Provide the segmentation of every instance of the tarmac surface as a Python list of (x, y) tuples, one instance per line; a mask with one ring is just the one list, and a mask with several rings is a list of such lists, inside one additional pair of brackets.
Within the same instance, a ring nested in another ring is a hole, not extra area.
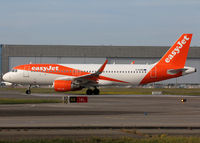
[[(138, 136), (134, 127), (177, 127), (176, 129), (153, 129), (149, 130), (143, 129), (137, 129), (137, 132), (143, 133), (154, 134), (164, 133), (176, 135), (184, 134), (189, 135), (200, 135), (200, 96), (187, 96), (165, 95), (100, 95), (96, 96), (88, 96), (88, 103), (74, 103), (66, 104), (62, 103), (32, 104), (0, 104), (0, 128), (7, 127), (52, 127), (61, 128), (57, 131), (49, 129), (39, 130), (41, 129), (32, 129), (24, 131), (12, 130), (0, 129), (0, 139), (8, 137), (13, 135), (15, 138), (25, 135), (30, 137), (39, 136), (45, 137), (49, 134), (51, 137), (60, 135), (61, 136), (74, 136), (78, 135), (79, 137), (90, 136), (113, 136), (117, 137), (122, 136)], [(0, 91), (0, 98), (42, 98), (62, 98), (63, 94), (59, 95), (37, 94), (27, 95), (20, 93), (5, 91)], [(187, 99), (187, 102), (181, 102), (182, 97), (183, 98)], [(181, 130), (178, 127), (183, 127), (187, 129)], [(198, 129), (191, 129), (191, 127), (199, 127)], [(131, 127), (128, 129), (123, 129), (127, 127)], [(64, 129), (61, 127), (67, 127)], [(47, 133), (43, 135), (44, 132)]]

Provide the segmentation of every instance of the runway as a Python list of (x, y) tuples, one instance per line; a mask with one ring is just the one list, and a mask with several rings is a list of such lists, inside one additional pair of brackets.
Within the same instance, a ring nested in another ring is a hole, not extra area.
[[(57, 128), (62, 127), (66, 127), (66, 131), (67, 133), (67, 128), (71, 130), (74, 126), (77, 130), (78, 127), (83, 128), (82, 130), (86, 130), (84, 128), (94, 129), (98, 127), (102, 128), (100, 132), (104, 129), (101, 127), (112, 127), (119, 131), (120, 128), (135, 127), (172, 127), (172, 129), (168, 129), (168, 131), (173, 129), (173, 127), (184, 127), (190, 129), (189, 127), (200, 127), (200, 97), (196, 96), (184, 96), (188, 101), (184, 103), (179, 100), (183, 97), (182, 96), (166, 95), (141, 95), (100, 95), (96, 96), (88, 96), (88, 103), (83, 103), (75, 104), (77, 103), (65, 104), (61, 103), (35, 104), (10, 104), (0, 105), (0, 128), (7, 127), (50, 127), (55, 127)], [(14, 94), (8, 94), (7, 97), (14, 98), (60, 98), (62, 97), (55, 97), (51, 95), (52, 97), (38, 94), (34, 95), (25, 95), (21, 93), (16, 93)], [(185, 133), (195, 134), (200, 134), (200, 129), (194, 129), (193, 130), (189, 130)], [(6, 94), (0, 92), (0, 98), (5, 98)], [(124, 136), (124, 132), (120, 134)], [(178, 133), (173, 131), (171, 132)]]

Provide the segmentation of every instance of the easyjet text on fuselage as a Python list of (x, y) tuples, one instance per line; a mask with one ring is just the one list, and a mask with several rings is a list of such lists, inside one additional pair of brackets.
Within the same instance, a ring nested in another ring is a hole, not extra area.
[(42, 66), (38, 67), (40, 66), (35, 67), (37, 66), (33, 66), (31, 69), (34, 71), (58, 71), (59, 69), (59, 67), (57, 66), (45, 66), (47, 67)]

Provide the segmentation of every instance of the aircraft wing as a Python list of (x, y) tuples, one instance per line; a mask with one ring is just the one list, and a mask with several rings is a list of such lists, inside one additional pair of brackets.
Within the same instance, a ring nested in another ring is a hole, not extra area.
[(102, 66), (97, 70), (98, 71), (94, 73), (81, 76), (69, 78), (63, 77), (55, 79), (58, 80), (72, 80), (74, 84), (78, 84), (82, 85), (89, 84), (97, 84), (98, 82), (99, 76), (103, 71), (105, 67), (108, 62), (108, 60), (106, 60)]

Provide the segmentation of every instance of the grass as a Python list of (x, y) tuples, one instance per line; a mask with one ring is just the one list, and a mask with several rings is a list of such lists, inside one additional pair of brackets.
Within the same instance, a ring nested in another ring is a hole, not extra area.
[[(119, 94), (126, 95), (147, 95), (152, 94), (152, 91), (163, 91), (161, 92), (165, 95), (200, 95), (200, 88), (189, 89), (183, 88), (120, 88), (114, 87), (116, 88), (101, 88), (100, 90), (102, 95), (121, 95)], [(59, 92), (55, 92), (53, 88), (32, 88), (32, 93), (46, 93), (46, 94), (50, 93), (59, 94)], [(5, 91), (9, 90), (10, 91), (14, 91), (24, 93), (26, 89), (24, 88), (1, 88), (0, 90), (4, 90)], [(75, 91), (65, 92), (66, 94), (70, 94), (81, 95), (85, 94), (86, 90), (87, 89), (84, 89), (80, 91)]]
[(100, 92), (103, 94), (120, 94), (131, 95), (129, 94), (136, 95), (151, 95), (152, 93), (152, 91), (163, 91), (161, 92), (165, 95), (200, 95), (200, 89), (192, 89), (176, 88), (169, 88), (171, 89), (167, 88), (126, 88), (128, 89), (122, 88), (123, 89), (118, 88), (120, 89), (104, 89)]
[(85, 139), (34, 139), (24, 140), (6, 141), (0, 140), (0, 143), (199, 143), (200, 141), (200, 137), (176, 137), (164, 136), (160, 135), (162, 136), (157, 137), (159, 136), (149, 138), (145, 138), (137, 139), (139, 138), (122, 137), (117, 139), (109, 138), (101, 138), (97, 137), (95, 138), (93, 137)]
[(62, 101), (58, 99), (21, 99), (7, 98), (0, 98), (0, 104), (32, 104), (47, 103), (61, 103)]
[[(166, 88), (101, 88), (101, 95), (148, 95), (152, 94), (152, 91), (163, 91), (161, 92), (165, 95), (192, 95), (196, 96), (200, 95), (200, 89), (198, 88), (193, 89), (177, 88), (170, 88), (172, 89)], [(63, 101), (60, 99), (32, 99), (26, 98), (28, 99), (19, 98), (0, 98), (0, 104), (30, 104), (49, 103), (60, 103)], [(55, 92), (53, 88), (32, 88), (32, 93), (52, 94), (59, 94), (59, 92)], [(1, 91), (5, 91), (14, 92), (24, 93), (26, 89), (27, 88), (0, 88)], [(79, 95), (85, 95), (86, 89), (84, 89), (80, 91), (75, 91), (65, 92), (66, 94)]]

